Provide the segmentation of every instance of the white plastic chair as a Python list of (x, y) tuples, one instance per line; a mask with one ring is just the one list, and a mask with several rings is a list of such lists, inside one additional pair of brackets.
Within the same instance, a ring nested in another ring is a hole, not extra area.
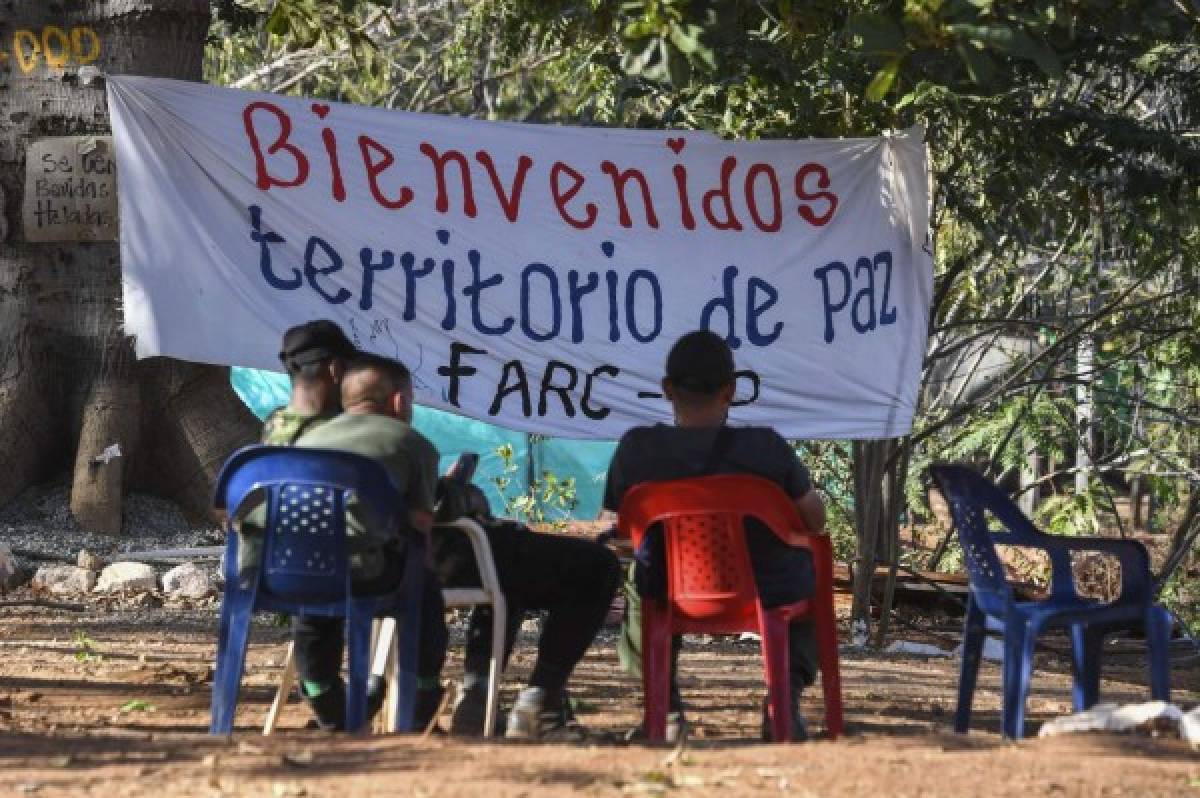
[[(491, 605), (493, 618), (492, 653), (489, 668), (487, 704), (485, 714), (484, 735), (489, 736), (493, 733), (498, 709), (498, 690), (504, 653), (507, 622), (507, 607), (505, 597), (500, 587), (490, 546), (483, 528), (473, 520), (463, 518), (437, 526), (455, 528), (464, 534), (470, 542), (480, 576), (481, 586), (473, 588), (448, 588), (443, 590), (444, 604), (449, 608)], [(395, 622), (394, 618), (383, 618), (374, 622), (374, 655), (371, 674), (386, 678), (388, 695), (385, 702), (383, 724), (385, 729), (394, 729), (398, 703), (398, 693), (396, 689)], [(277, 691), (263, 727), (264, 736), (273, 733), (280, 712), (287, 701), (296, 677), (293, 647), (289, 642), (286, 660)]]

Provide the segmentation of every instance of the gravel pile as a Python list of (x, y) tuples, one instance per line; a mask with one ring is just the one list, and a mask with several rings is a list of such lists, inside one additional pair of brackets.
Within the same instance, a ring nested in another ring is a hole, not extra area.
[(133, 493), (125, 498), (122, 535), (118, 537), (90, 534), (77, 525), (69, 512), (69, 486), (63, 483), (32, 487), (0, 509), (0, 543), (8, 543), (14, 551), (31, 558), (74, 563), (80, 550), (85, 549), (108, 561), (121, 553), (154, 549), (206, 546), (223, 544), (224, 536), (219, 527), (197, 528), (190, 525), (176, 506), (164, 499)]

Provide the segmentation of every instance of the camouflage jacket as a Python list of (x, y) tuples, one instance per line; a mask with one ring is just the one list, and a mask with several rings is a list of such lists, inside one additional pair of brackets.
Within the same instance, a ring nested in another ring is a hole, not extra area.
[(305, 432), (330, 419), (333, 415), (307, 415), (296, 412), (288, 406), (279, 407), (269, 415), (264, 422), (261, 438), (261, 443), (273, 445), (291, 445)]
[[(298, 413), (286, 405), (275, 410), (265, 419), (260, 439), (263, 444), (290, 446), (305, 432), (329, 420), (333, 416), (309, 415)], [(253, 506), (243, 517), (234, 520), (234, 525), (239, 533), (239, 572), (252, 571), (260, 562), (262, 544), (261, 531), (266, 519), (264, 505)]]

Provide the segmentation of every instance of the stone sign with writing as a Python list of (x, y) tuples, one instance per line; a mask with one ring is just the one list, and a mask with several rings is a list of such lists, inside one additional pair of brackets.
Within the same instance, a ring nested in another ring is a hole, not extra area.
[(22, 206), (25, 240), (32, 242), (67, 241), (112, 241), (117, 239), (117, 194), (116, 167), (111, 136), (75, 136), (47, 138), (32, 142), (27, 149), (25, 190)]

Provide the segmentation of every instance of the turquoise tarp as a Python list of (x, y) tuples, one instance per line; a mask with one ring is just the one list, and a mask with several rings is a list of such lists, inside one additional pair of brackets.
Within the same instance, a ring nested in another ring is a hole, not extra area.
[[(586, 441), (539, 438), (430, 408), (417, 406), (414, 413), (414, 426), (433, 442), (442, 455), (440, 467), (443, 472), (461, 452), (472, 451), (480, 454), (480, 463), (474, 480), (487, 494), (493, 508), (499, 511), (505, 506), (505, 498), (500, 495), (495, 479), (505, 476), (503, 463), (496, 450), (506, 444), (512, 447), (514, 469), (506, 475), (511, 480), (505, 492), (511, 498), (528, 490), (530, 473), (537, 477), (547, 470), (562, 478), (575, 477), (578, 505), (572, 514), (574, 518), (589, 519), (596, 517), (601, 505), (605, 475), (615, 444), (607, 441)], [(271, 411), (287, 402), (290, 388), (287, 376), (274, 372), (235, 367), (231, 369), (231, 383), (236, 393), (259, 418), (265, 418)]]

